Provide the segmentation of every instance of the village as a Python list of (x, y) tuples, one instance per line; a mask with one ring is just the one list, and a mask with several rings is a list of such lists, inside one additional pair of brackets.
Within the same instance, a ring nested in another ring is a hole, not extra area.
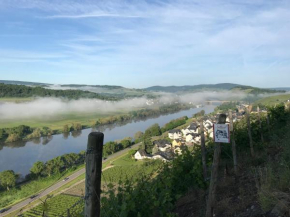
[[(181, 155), (183, 149), (187, 148), (191, 148), (201, 145), (201, 122), (202, 122), (205, 141), (213, 140), (214, 135), (214, 131), (213, 127), (217, 120), (219, 113), (210, 115), (204, 116), (202, 121), (197, 119), (195, 118), (191, 118), (191, 123), (185, 127), (178, 129), (169, 130), (166, 136), (166, 138), (153, 141), (153, 146), (152, 154), (148, 154), (145, 150), (140, 149), (135, 153), (134, 157), (136, 160), (153, 159), (159, 159), (165, 162), (172, 160), (176, 154)], [(236, 110), (232, 112), (233, 123), (239, 121), (245, 115), (247, 110), (251, 111), (252, 107), (247, 104), (242, 104), (237, 106)], [(229, 124), (230, 122), (228, 113), (227, 116), (226, 123)], [(260, 112), (266, 112), (265, 110)]]

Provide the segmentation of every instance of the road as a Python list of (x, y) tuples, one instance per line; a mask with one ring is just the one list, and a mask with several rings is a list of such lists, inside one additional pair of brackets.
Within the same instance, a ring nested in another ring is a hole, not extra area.
[[(0, 214), (0, 217), (6, 216), (7, 215), (15, 211), (22, 209), (26, 206), (35, 201), (50, 194), (52, 192), (57, 190), (71, 181), (72, 181), (81, 175), (85, 173), (85, 168), (82, 169), (77, 171), (71, 175), (67, 177), (68, 179), (69, 180), (65, 181), (62, 180), (51, 186), (40, 193), (35, 197), (31, 199), (32, 198), (29, 198), (23, 201), (12, 206), (5, 212)], [(137, 143), (129, 148), (127, 148), (111, 155), (106, 158), (108, 159), (104, 160), (103, 159), (103, 163), (120, 156), (125, 154), (126, 153), (130, 150), (138, 147), (141, 143)]]

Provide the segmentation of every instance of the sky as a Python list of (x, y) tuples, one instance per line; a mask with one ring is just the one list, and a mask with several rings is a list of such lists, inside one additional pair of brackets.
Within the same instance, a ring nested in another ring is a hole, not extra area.
[(156, 85), (189, 85), (223, 83), (227, 82), (262, 87), (290, 87), (290, 0), (282, 0), (156, 0), (117, 0), (113, 1), (109, 0), (0, 0), (0, 80), (10, 80), (29, 81), (59, 84), (121, 85), (127, 87), (141, 88)]

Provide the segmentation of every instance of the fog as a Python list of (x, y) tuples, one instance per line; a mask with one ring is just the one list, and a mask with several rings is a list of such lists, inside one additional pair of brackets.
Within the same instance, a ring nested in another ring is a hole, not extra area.
[(105, 101), (94, 99), (65, 100), (57, 98), (38, 98), (32, 101), (19, 103), (8, 102), (0, 104), (0, 120), (40, 118), (47, 118), (56, 117), (60, 115), (74, 113), (74, 114), (95, 113), (102, 114), (112, 112), (117, 112), (121, 110), (131, 110), (135, 108), (148, 107), (158, 104), (169, 104), (178, 102), (196, 104), (201, 104), (207, 100), (241, 100), (249, 95), (242, 92), (222, 91), (215, 92), (211, 91), (200, 92), (178, 95), (166, 93), (161, 93), (159, 98), (154, 100), (149, 100), (145, 98), (136, 98), (119, 101)]

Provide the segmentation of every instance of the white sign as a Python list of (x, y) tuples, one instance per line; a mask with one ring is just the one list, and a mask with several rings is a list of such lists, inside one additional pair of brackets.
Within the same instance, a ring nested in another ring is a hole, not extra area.
[(227, 124), (214, 124), (214, 140), (215, 142), (224, 143), (230, 143), (230, 136), (229, 125)]

